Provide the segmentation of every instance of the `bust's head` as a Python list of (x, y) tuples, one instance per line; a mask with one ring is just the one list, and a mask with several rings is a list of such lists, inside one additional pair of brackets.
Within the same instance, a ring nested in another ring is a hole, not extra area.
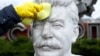
[[(38, 0), (39, 3), (44, 2), (50, 2), (52, 4), (52, 8), (50, 16), (46, 19), (44, 20), (38, 21), (40, 20), (35, 20), (33, 23), (32, 32), (33, 44), (35, 52), (35, 56), (72, 56), (71, 53), (71, 48), (73, 41), (74, 43), (77, 38), (79, 33), (78, 32), (78, 10), (74, 2), (70, 0)], [(65, 3), (68, 1), (68, 4)]]

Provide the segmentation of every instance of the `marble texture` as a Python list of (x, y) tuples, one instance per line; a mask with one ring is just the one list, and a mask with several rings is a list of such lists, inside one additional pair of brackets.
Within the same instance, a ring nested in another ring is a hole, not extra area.
[[(66, 7), (66, 4), (62, 4), (62, 6), (61, 3), (63, 3), (64, 0), (63, 1), (61, 0), (54, 0), (54, 3), (53, 0), (52, 1), (51, 5), (52, 4), (51, 14), (47, 19), (40, 21), (36, 20), (33, 22), (32, 31), (33, 46), (35, 51), (35, 55), (33, 56), (81, 56), (79, 55), (75, 55), (71, 53), (72, 42), (73, 44), (76, 40), (79, 34), (79, 30), (78, 23), (79, 20), (78, 15), (78, 10), (75, 3), (74, 2), (70, 2)], [(42, 2), (48, 2), (52, 0), (47, 1), (49, 0), (40, 0), (40, 4)], [(68, 1), (70, 0), (65, 0)]]

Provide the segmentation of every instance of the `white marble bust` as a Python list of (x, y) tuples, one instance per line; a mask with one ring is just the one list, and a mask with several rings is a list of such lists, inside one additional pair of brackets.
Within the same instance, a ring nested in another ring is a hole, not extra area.
[(78, 10), (73, 0), (35, 0), (40, 3), (43, 2), (48, 2), (52, 4), (52, 6), (51, 15), (46, 19), (41, 21), (35, 20), (33, 23), (32, 31), (33, 45), (34, 46), (35, 54), (34, 56), (77, 56), (79, 55), (74, 55), (71, 53), (71, 49), (72, 43), (76, 41), (77, 38), (79, 33), (78, 26), (78, 20), (79, 22), (78, 14)]

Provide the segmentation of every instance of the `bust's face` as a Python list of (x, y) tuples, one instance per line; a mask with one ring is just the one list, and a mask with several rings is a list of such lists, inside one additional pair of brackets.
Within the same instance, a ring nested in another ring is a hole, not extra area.
[(74, 31), (73, 24), (71, 18), (70, 18), (68, 13), (69, 13), (71, 12), (66, 13), (66, 9), (63, 7), (52, 7), (52, 11), (50, 17), (45, 20), (41, 21), (35, 21), (34, 24), (33, 29), (32, 33), (33, 31), (33, 35), (32, 38), (33, 36), (33, 41), (35, 52), (36, 55), (39, 56), (65, 56), (63, 55), (67, 53), (71, 50), (68, 50), (71, 48), (73, 36), (75, 35), (73, 31)]

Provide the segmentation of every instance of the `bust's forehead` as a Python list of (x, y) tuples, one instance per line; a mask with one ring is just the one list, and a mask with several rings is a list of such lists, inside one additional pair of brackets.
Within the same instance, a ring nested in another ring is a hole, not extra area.
[[(50, 16), (47, 18), (46, 19), (46, 20), (39, 21), (39, 22), (52, 21), (50, 22), (55, 21), (65, 21), (67, 17), (68, 19), (69, 17), (69, 16), (67, 12), (65, 7), (61, 6), (55, 6), (57, 7), (52, 7)], [(38, 22), (38, 20), (35, 21)]]
[(68, 14), (65, 7), (61, 6), (63, 7), (58, 7), (60, 6), (56, 7), (52, 7), (51, 14), (48, 19), (48, 20), (52, 21), (57, 20), (65, 20), (66, 18), (67, 16), (68, 18)]

